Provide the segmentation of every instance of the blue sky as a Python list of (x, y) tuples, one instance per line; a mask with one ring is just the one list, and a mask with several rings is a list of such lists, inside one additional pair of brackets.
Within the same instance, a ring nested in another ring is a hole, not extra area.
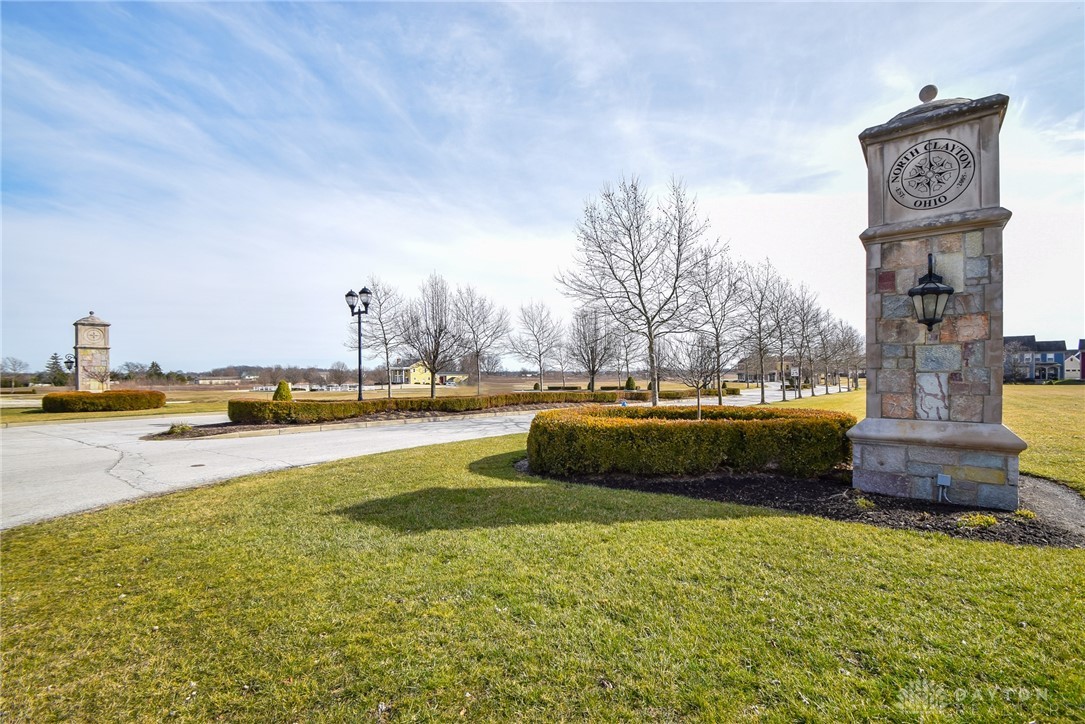
[(410, 293), (434, 269), (454, 284), (472, 284), (512, 309), (534, 297), (569, 311), (553, 280), (575, 246), (574, 230), (585, 200), (604, 183), (632, 173), (656, 187), (681, 176), (736, 257), (754, 261), (768, 255), (791, 280), (807, 282), (836, 314), (863, 328), (863, 251), (857, 235), (866, 227), (865, 170), (857, 134), (918, 103), (918, 88), (935, 82), (944, 97), (1011, 96), (1002, 136), (1002, 204), (1015, 213), (1005, 233), (1006, 333), (1072, 341), (1085, 334), (1085, 134), (1085, 19), (1082, 4), (532, 4), (3, 3), (3, 351), (40, 368), (52, 351), (70, 351), (73, 321), (92, 309), (112, 324), (113, 362), (155, 360), (168, 369), (200, 370), (233, 363), (321, 365), (352, 358), (342, 345), (349, 314), (341, 296), (372, 273)]

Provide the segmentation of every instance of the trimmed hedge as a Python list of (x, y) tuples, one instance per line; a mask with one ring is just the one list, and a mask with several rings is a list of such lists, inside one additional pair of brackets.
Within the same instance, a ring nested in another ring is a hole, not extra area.
[[(658, 399), (663, 400), (689, 399), (697, 396), (696, 390), (691, 388), (683, 390), (660, 390)], [(651, 401), (651, 390), (647, 391), (625, 392), (620, 393), (621, 398), (632, 401)], [(702, 390), (701, 395), (702, 399), (708, 399), (716, 396), (716, 390)], [(724, 395), (740, 395), (740, 390), (736, 388), (725, 388), (723, 391)]]
[(525, 404), (581, 402), (596, 403), (613, 403), (618, 401), (618, 394), (613, 392), (527, 392), (511, 394), (482, 396), (423, 398), (384, 398), (360, 401), (331, 401), (313, 400), (282, 402), (243, 399), (229, 400), (228, 413), (231, 422), (245, 424), (299, 424), (325, 422), (354, 418), (380, 412), (413, 411), (468, 412)]
[(857, 423), (855, 417), (845, 413), (805, 409), (703, 408), (701, 421), (695, 420), (696, 411), (687, 407), (645, 408), (591, 407), (548, 411), (537, 414), (531, 426), (527, 444), (530, 469), (537, 474), (578, 475), (615, 472), (648, 475), (701, 474), (723, 469), (745, 472), (772, 471), (798, 477), (821, 475), (850, 460), (851, 446), (845, 432)]
[(96, 393), (83, 391), (48, 393), (42, 397), (42, 408), (44, 412), (79, 412), (124, 411), (163, 408), (166, 403), (166, 396), (162, 392), (150, 390), (119, 390)]

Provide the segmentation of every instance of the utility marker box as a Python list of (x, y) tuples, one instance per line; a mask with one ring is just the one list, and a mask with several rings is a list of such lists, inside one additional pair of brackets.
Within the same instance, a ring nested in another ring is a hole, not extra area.
[[(999, 133), (1009, 99), (1001, 94), (983, 98), (935, 100), (936, 90), (931, 85), (921, 91), (922, 104), (859, 134), (868, 169), (868, 224), (860, 237), (866, 249), (867, 338), (867, 377), (866, 418), (848, 433), (853, 443), (853, 487), (874, 493), (1011, 510), (1018, 507), (1019, 454), (1027, 445), (1002, 424), (1003, 342), (1003, 272), (1002, 231), (1011, 215), (999, 199)], [(953, 290), (941, 319), (932, 329), (918, 322), (909, 293), (930, 266)]]

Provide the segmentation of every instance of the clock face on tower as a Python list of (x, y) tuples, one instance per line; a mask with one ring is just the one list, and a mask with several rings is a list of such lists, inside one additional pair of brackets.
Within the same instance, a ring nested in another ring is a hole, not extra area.
[(907, 208), (920, 210), (939, 208), (956, 200), (972, 183), (976, 170), (974, 156), (970, 148), (959, 142), (945, 137), (923, 141), (912, 146), (899, 156), (889, 169), (888, 186), (890, 194), (897, 203)]
[(95, 328), (89, 328), (84, 330), (83, 335), (84, 341), (88, 343), (95, 344), (100, 343), (104, 338), (103, 332), (99, 329)]

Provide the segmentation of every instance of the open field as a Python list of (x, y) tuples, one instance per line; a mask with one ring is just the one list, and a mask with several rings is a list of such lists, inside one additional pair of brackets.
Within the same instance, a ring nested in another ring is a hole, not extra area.
[[(1020, 457), (1021, 472), (1027, 474), (1064, 482), (1085, 496), (1085, 386), (1057, 385), (1006, 385), (1004, 389), (1004, 424), (1027, 442), (1030, 446)], [(853, 393), (826, 397), (822, 396), (777, 404), (845, 411), (861, 419), (865, 417), (865, 394)]]
[(1071, 721), (1085, 705), (1085, 552), (969, 542), (690, 499), (557, 483), (523, 476), (510, 467), (524, 453), (523, 435), (378, 455), (260, 476), (13, 530), (3, 535), (3, 713), (8, 720), (150, 720), (343, 721), (404, 719), (535, 720), (913, 720), (925, 711), (984, 721)]

